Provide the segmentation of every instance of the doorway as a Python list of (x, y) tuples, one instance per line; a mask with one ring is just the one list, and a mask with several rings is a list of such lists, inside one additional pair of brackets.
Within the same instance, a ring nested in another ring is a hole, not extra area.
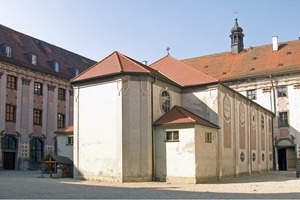
[(283, 149), (278, 149), (278, 164), (279, 170), (283, 170), (285, 171), (287, 170), (287, 166), (286, 153), (286, 148), (281, 148)]
[(4, 158), (3, 169), (6, 170), (15, 170), (15, 157), (16, 153), (14, 152), (4, 152)]

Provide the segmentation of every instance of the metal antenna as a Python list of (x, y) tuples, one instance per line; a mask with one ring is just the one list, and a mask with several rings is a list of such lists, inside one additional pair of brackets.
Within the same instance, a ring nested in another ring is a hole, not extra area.
[(169, 47), (166, 48), (167, 52), (167, 55), (170, 55), (169, 52), (171, 48)]

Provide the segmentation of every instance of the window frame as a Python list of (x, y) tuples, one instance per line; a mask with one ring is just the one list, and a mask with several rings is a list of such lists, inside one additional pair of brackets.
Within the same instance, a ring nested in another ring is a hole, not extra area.
[(43, 96), (43, 83), (38, 82), (34, 82), (34, 94), (39, 96)]
[(254, 89), (250, 90), (248, 90), (246, 91), (247, 97), (248, 99), (252, 100), (256, 100), (257, 98), (257, 91)]
[(9, 58), (13, 57), (12, 56), (12, 47), (7, 45), (5, 45), (5, 56)]
[(41, 109), (34, 109), (33, 112), (33, 125), (40, 126), (42, 126), (42, 115), (43, 113)]
[(58, 88), (58, 100), (65, 101), (66, 101), (66, 89), (60, 88)]
[(6, 122), (14, 122), (15, 124), (16, 120), (16, 106), (11, 104), (6, 104), (5, 119)]
[(288, 112), (279, 112), (278, 117), (278, 127), (289, 127), (289, 119)]
[(57, 116), (57, 127), (58, 129), (63, 128), (65, 128), (65, 114), (61, 113), (58, 113)]
[(17, 89), (18, 78), (15, 76), (11, 75), (7, 75), (7, 83), (6, 88), (14, 90), (18, 90)]
[(73, 145), (74, 143), (74, 139), (73, 135), (69, 135), (68, 137), (67, 135), (67, 141), (66, 145)]
[[(169, 130), (165, 132), (165, 142), (179, 142), (179, 130)], [(170, 135), (171, 137), (168, 136)], [(176, 137), (173, 136), (175, 135)]]
[(205, 132), (205, 143), (212, 143), (212, 133), (210, 132)]
[(287, 86), (278, 86), (277, 89), (277, 96), (278, 98), (283, 97), (287, 97), (288, 93), (287, 95)]

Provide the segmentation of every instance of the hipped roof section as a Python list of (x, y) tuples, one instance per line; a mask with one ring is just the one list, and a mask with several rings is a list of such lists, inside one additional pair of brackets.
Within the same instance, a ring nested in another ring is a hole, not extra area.
[(281, 74), (292, 73), (300, 70), (300, 40), (293, 40), (295, 41), (278, 42), (278, 51), (273, 51), (272, 44), (257, 46), (246, 48), (238, 54), (232, 54), (231, 52), (227, 52), (219, 53), (197, 57), (182, 60), (180, 61), (184, 63), (199, 71), (201, 71), (221, 81), (228, 81), (237, 79), (241, 79), (260, 76)]
[(172, 83), (173, 84), (178, 85), (177, 83), (171, 80), (156, 70), (149, 67), (129, 57), (124, 55), (117, 51), (116, 51), (111, 54), (99, 62), (95, 64), (73, 79), (71, 81), (72, 83), (76, 83), (89, 80), (111, 76), (122, 74), (146, 74), (151, 76), (160, 78), (161, 79)]
[(217, 79), (191, 67), (176, 59), (169, 55), (166, 56), (150, 65), (150, 67), (158, 71), (179, 84), (183, 87), (187, 87), (201, 85), (206, 84), (217, 83), (219, 79)]
[(189, 111), (179, 106), (174, 106), (172, 109), (157, 120), (154, 123), (154, 125), (170, 125), (189, 124), (197, 124), (208, 127), (219, 129), (220, 128), (216, 125), (206, 120), (201, 117), (196, 115)]

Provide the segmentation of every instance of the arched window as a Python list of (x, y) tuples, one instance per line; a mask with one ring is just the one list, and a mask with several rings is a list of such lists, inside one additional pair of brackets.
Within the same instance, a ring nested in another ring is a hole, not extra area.
[(15, 137), (16, 136), (10, 135), (5, 135), (2, 139), (2, 149), (15, 150), (17, 149), (17, 141)]
[(30, 142), (30, 159), (35, 162), (37, 162), (41, 161), (44, 155), (44, 145), (42, 140), (38, 138), (34, 137), (33, 137)]
[(164, 113), (168, 112), (170, 110), (171, 106), (171, 100), (170, 95), (167, 91), (163, 91), (161, 95), (161, 107)]

